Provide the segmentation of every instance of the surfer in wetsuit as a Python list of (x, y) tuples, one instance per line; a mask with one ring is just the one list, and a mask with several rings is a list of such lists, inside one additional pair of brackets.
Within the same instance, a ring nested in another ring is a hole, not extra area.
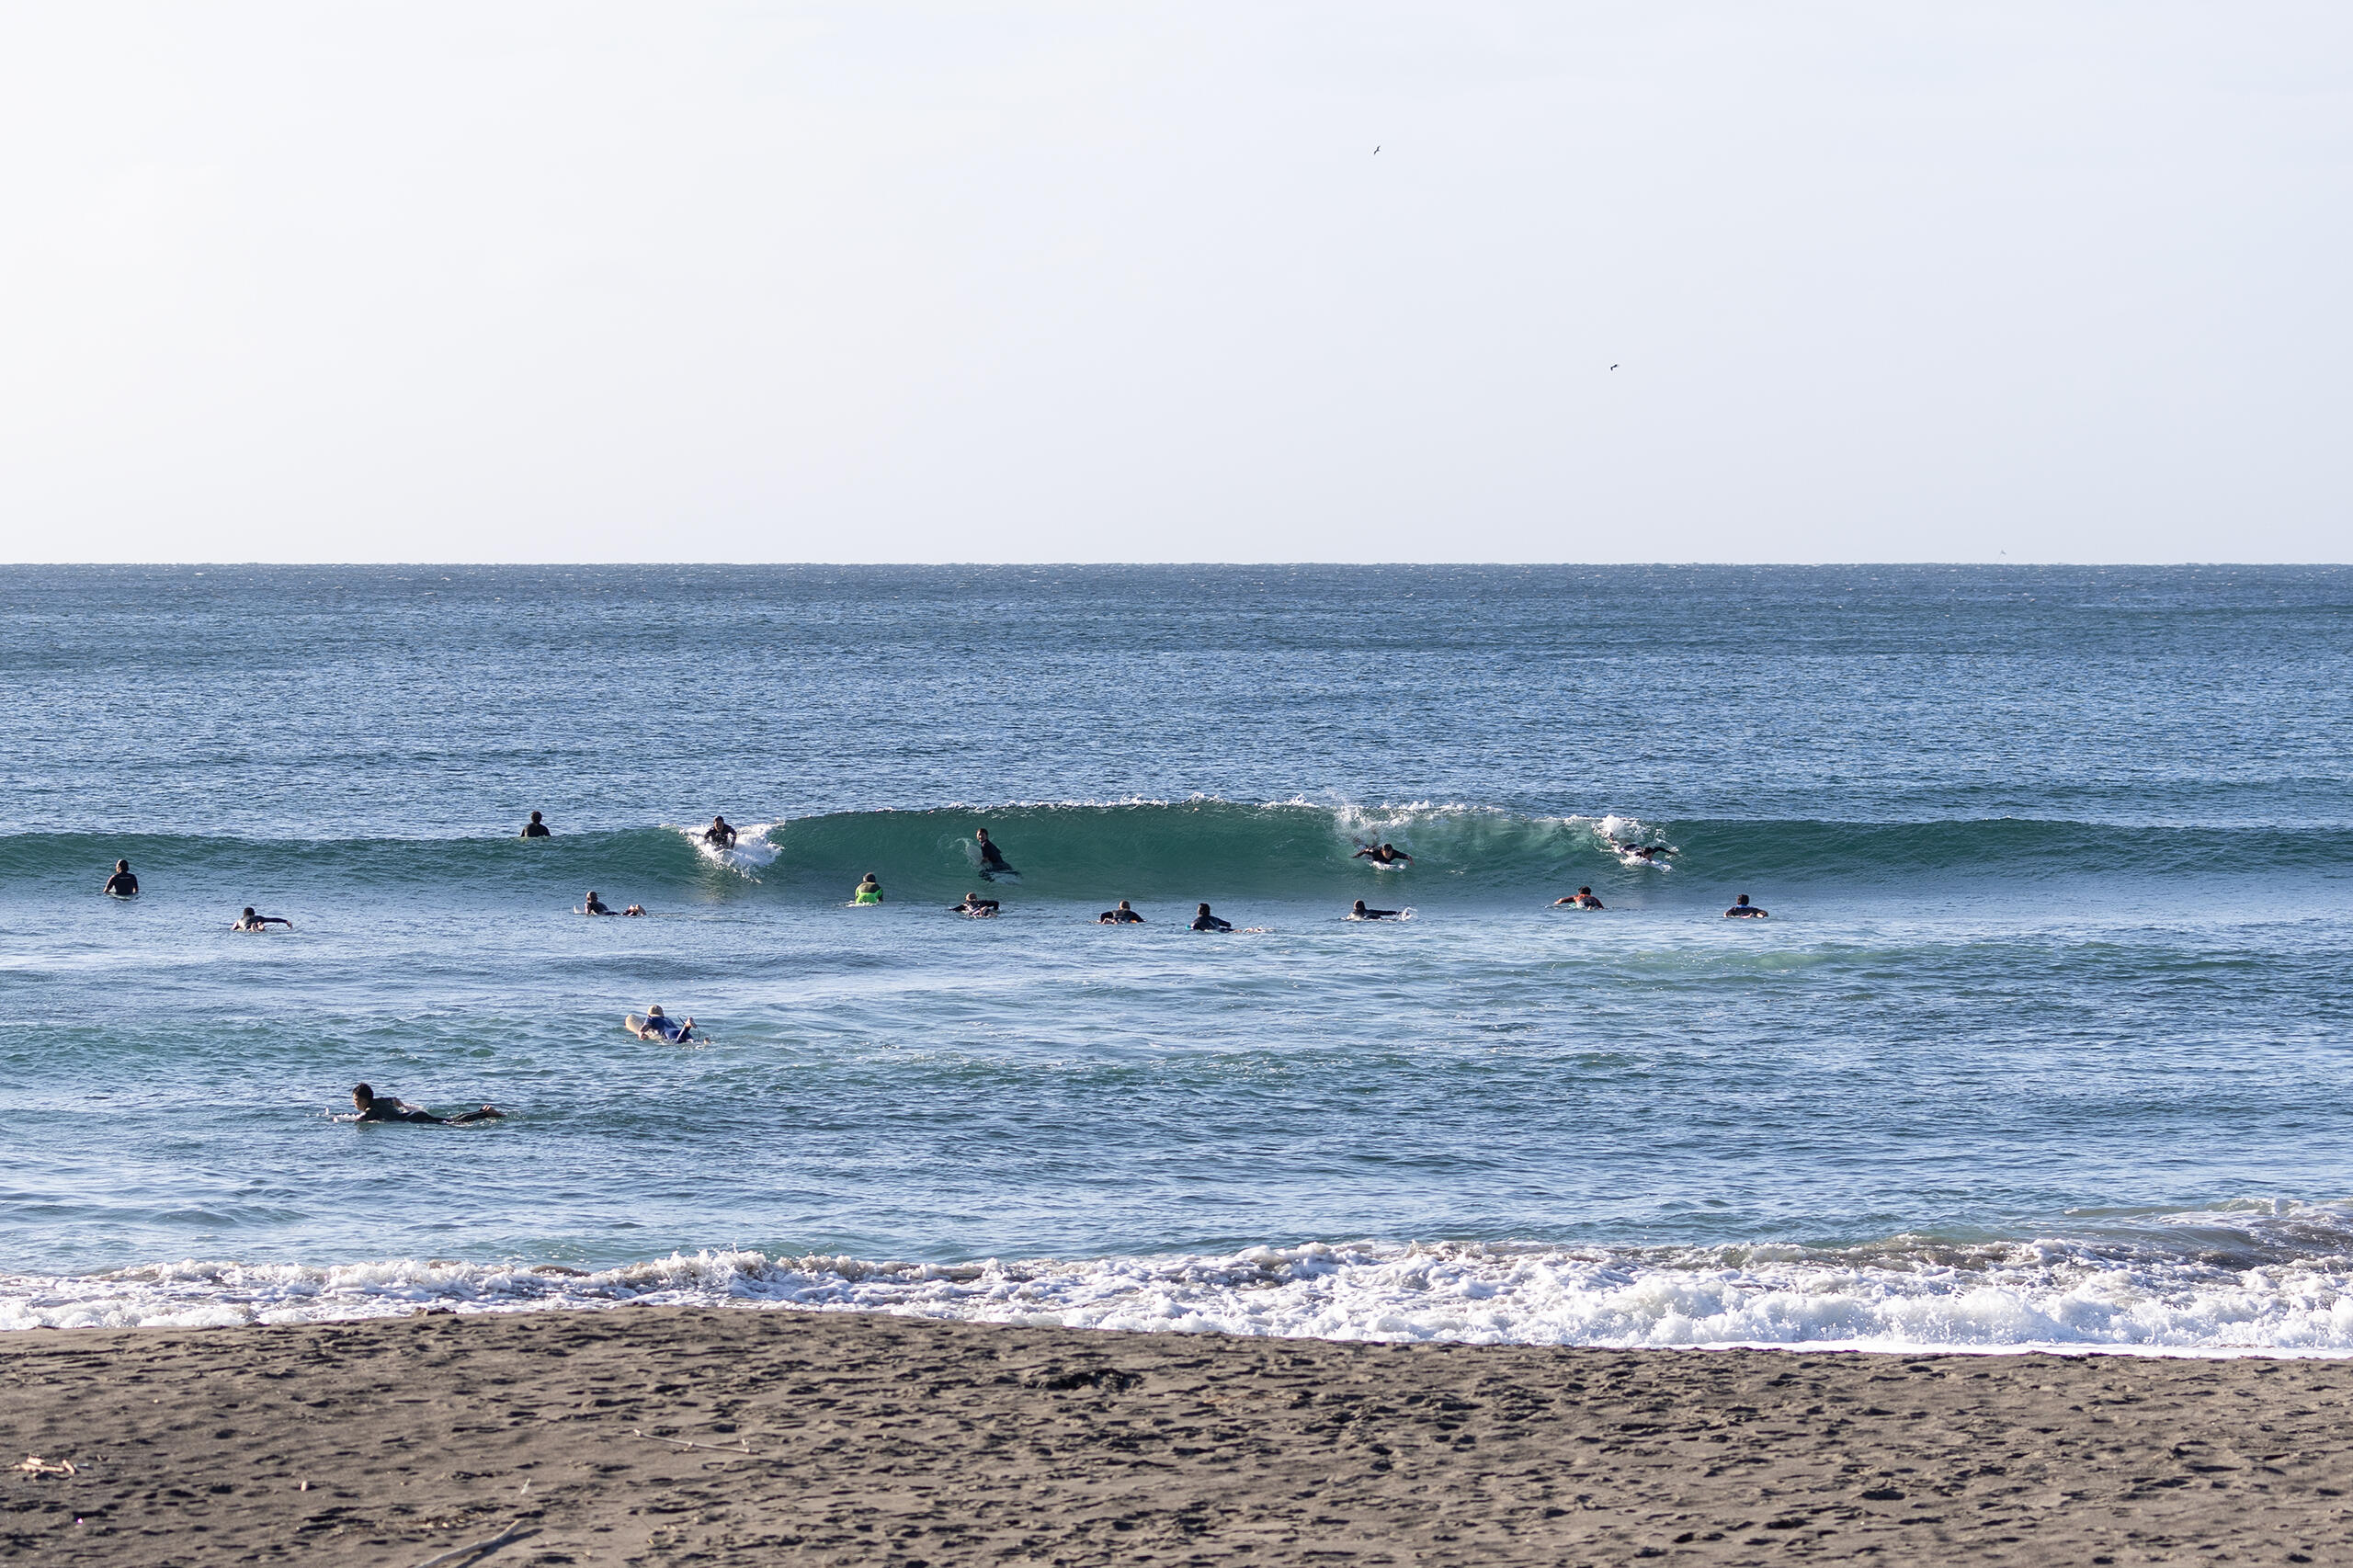
[(715, 815), (710, 825), (703, 833), (704, 841), (714, 849), (725, 849), (733, 847), (737, 838), (736, 830), (727, 823), (722, 815)]
[(376, 1095), (369, 1085), (362, 1083), (353, 1088), (352, 1098), (358, 1114), (351, 1119), (356, 1122), (401, 1122), (444, 1125), (461, 1125), (506, 1117), (505, 1113), (487, 1104), (475, 1110), (447, 1119), (409, 1105), (393, 1096)]
[(1355, 901), (1350, 914), (1347, 918), (1357, 920), (1377, 920), (1397, 916), (1402, 912), (1394, 910), (1379, 910), (1368, 908), (1366, 901), (1359, 899)]
[(1214, 915), (1208, 902), (1198, 904), (1196, 916), (1190, 925), (1190, 929), (1197, 932), (1227, 932), (1233, 929), (1231, 923)]
[(1768, 912), (1760, 907), (1753, 906), (1750, 902), (1750, 895), (1744, 893), (1737, 896), (1735, 904), (1723, 912), (1726, 918), (1768, 918)]
[(880, 904), (883, 900), (883, 892), (875, 873), (870, 871), (854, 891), (852, 903), (856, 904)]
[(1143, 923), (1143, 917), (1131, 909), (1130, 901), (1122, 899), (1114, 910), (1103, 912), (1098, 917), (1097, 924), (1119, 924)]
[(238, 932), (256, 932), (264, 930), (270, 925), (281, 925), (291, 930), (293, 924), (289, 918), (258, 915), (253, 906), (245, 906), (230, 929)]
[(1677, 853), (1670, 846), (1618, 846), (1621, 859), (1630, 861), (1639, 860), (1646, 864), (1654, 864), (1659, 857)]
[(987, 829), (976, 829), (975, 838), (982, 863), (980, 874), (984, 878), (992, 878), (999, 874), (1016, 874), (1004, 858), (1000, 849), (991, 840)]
[(131, 872), (127, 859), (118, 859), (112, 873), (104, 884), (103, 892), (119, 897), (132, 897), (138, 895), (140, 889), (137, 878)]
[(615, 913), (601, 902), (596, 890), (588, 890), (582, 913), (592, 916), (611, 915)]
[(1384, 842), (1375, 846), (1366, 846), (1359, 848), (1351, 858), (1370, 858), (1376, 865), (1386, 866), (1412, 862), (1413, 858), (1410, 855), (1399, 850), (1392, 844)]
[(660, 1005), (650, 1005), (642, 1023), (633, 1029), (640, 1040), (681, 1043), (688, 1042), (694, 1028), (694, 1020), (690, 1016), (681, 1023), (666, 1017)]
[(975, 892), (968, 892), (961, 903), (949, 907), (953, 912), (973, 917), (995, 917), (1001, 908), (1000, 901), (992, 899), (983, 899)]
[(1581, 886), (1574, 894), (1555, 901), (1555, 907), (1572, 905), (1582, 909), (1597, 910), (1604, 908), (1604, 904), (1592, 892), (1590, 886)]
[(529, 814), (529, 820), (517, 835), (524, 839), (551, 837), (551, 830), (542, 823), (540, 811), (534, 810)]

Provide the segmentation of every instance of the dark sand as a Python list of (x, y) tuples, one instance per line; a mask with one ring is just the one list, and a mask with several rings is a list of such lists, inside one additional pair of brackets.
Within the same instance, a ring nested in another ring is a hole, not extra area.
[(2353, 1366), (2343, 1362), (1637, 1352), (1329, 1343), (1007, 1328), (800, 1312), (627, 1309), (210, 1331), (24, 1332), (0, 1335), (0, 1433), (8, 1464), (28, 1453), (76, 1465), (74, 1476), (7, 1473), (0, 1559), (53, 1563), (416, 1563), (517, 1527), (528, 1533), (459, 1563), (1138, 1563), (1771, 1562), (1867, 1557), (1883, 1562), (2353, 1562)]

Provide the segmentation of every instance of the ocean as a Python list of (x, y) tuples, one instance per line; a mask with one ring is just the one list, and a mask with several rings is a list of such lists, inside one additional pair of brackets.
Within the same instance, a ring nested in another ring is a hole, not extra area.
[[(655, 1301), (892, 1312), (997, 1321), (1381, 1340), (2353, 1352), (2353, 568), (12, 568), (0, 603), (0, 1326), (227, 1323)], [(510, 1115), (470, 1128), (340, 1122), (358, 1081), (445, 1113), (493, 1102)], [(697, 1019), (700, 1042), (641, 1042), (620, 1021), (652, 1002)], [(985, 826), (1019, 876), (982, 881), (972, 835)], [(725, 856), (689, 836), (718, 812), (744, 831)], [(293, 920), (291, 932), (232, 934), (244, 905)], [(142, 881), (135, 902), (99, 893), (117, 857)], [(969, 890), (1003, 901), (994, 921), (948, 911)], [(579, 916), (587, 889), (645, 919)], [(1414, 858), (1378, 869), (1353, 852), (1386, 840)], [(1200, 901), (1243, 930), (1188, 931)], [(1410, 918), (1345, 920), (1356, 898)], [(1145, 924), (1096, 924), (1122, 897)], [(870, 870), (887, 902), (847, 906)], [(1746, 892), (1769, 919), (1722, 917)], [(1604, 910), (1554, 907), (1583, 884)]]

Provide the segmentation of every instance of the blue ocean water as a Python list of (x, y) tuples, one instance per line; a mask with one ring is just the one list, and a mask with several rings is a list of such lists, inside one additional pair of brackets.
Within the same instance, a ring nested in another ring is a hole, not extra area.
[[(14, 569), (0, 617), (0, 1324), (216, 1321), (657, 1300), (871, 1308), (1008, 1320), (1362, 1336), (1573, 1341), (2353, 1349), (2353, 570), (2338, 568), (231, 568)], [(357, 1081), (444, 1111), (495, 1101), (510, 1119), (472, 1128), (353, 1126), (332, 1119)], [(691, 1049), (639, 1042), (619, 1019), (656, 1001), (709, 1032)], [(985, 825), (1021, 874), (983, 883), (971, 841)], [(722, 858), (684, 831), (720, 811), (746, 834)], [(244, 903), (295, 921), (291, 934), (232, 935)], [(1252, 930), (1217, 937), (1184, 928), (1197, 901)], [(142, 878), (135, 903), (97, 893), (118, 856)], [(947, 912), (968, 888), (1005, 902), (993, 922)], [(1351, 857), (1384, 838), (1415, 857), (1395, 871)], [(574, 915), (588, 888), (646, 920)], [(1628, 843), (1675, 846), (1663, 866), (1625, 863)], [(1356, 897), (1412, 919), (1347, 922)], [(1123, 896), (1146, 925), (1095, 925)], [(888, 902), (845, 907), (868, 870)], [(1605, 911), (1552, 907), (1588, 884)], [(1746, 892), (1771, 919), (1721, 917)], [(514, 836), (537, 808), (556, 836)]]

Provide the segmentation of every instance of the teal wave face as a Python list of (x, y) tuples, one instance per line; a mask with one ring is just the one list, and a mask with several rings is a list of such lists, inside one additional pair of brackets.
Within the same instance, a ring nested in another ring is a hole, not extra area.
[[(1256, 805), (1215, 800), (1188, 801), (1019, 806), (837, 813), (779, 824), (768, 835), (779, 848), (777, 880), (790, 887), (846, 891), (869, 870), (912, 897), (951, 899), (975, 886), (983, 870), (975, 832), (985, 827), (1013, 869), (1022, 898), (1087, 901), (1337, 896), (1450, 883), (1464, 891), (1548, 884), (1568, 864), (1612, 864), (1587, 822), (1525, 817), (1484, 808), (1339, 808), (1294, 802)], [(1356, 851), (1386, 841), (1414, 858), (1392, 870), (1377, 870)]]
[[(574, 902), (591, 887), (613, 902), (772, 898), (835, 904), (872, 871), (893, 902), (949, 902), (983, 885), (1009, 900), (1076, 903), (1233, 899), (1521, 904), (1589, 883), (1606, 897), (1699, 898), (1728, 886), (1933, 897), (1957, 889), (2082, 882), (2175, 885), (2176, 897), (2225, 881), (2300, 877), (2353, 879), (2353, 834), (2134, 827), (2059, 821), (1824, 822), (1707, 821), (1652, 824), (1623, 816), (1542, 817), (1466, 805), (1342, 806), (1199, 800), (846, 812), (743, 827), (738, 849), (722, 857), (699, 846), (690, 830), (667, 825), (540, 839), (270, 839), (41, 834), (0, 836), (0, 882), (51, 892), (95, 889), (117, 857), (128, 857), (149, 893), (235, 903), (301, 891), (431, 897), (438, 904)], [(974, 835), (986, 827), (1016, 874), (986, 878)], [(1412, 858), (1381, 869), (1357, 851), (1383, 842)], [(1624, 850), (1634, 844), (1671, 846), (1655, 864), (1629, 861)]]

